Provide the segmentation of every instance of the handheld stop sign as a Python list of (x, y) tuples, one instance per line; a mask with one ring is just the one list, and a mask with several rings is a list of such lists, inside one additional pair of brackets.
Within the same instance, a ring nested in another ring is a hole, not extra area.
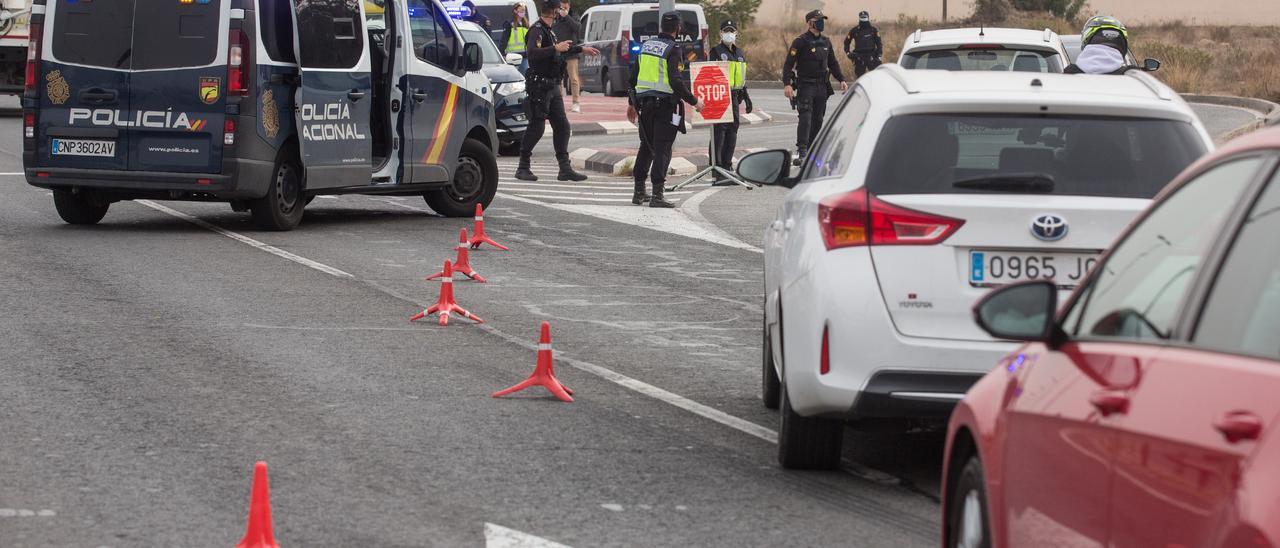
[(714, 62), (699, 62), (690, 64), (690, 72), (693, 94), (704, 102), (704, 107), (701, 113), (693, 112), (691, 120), (694, 124), (703, 123), (728, 123), (733, 121), (730, 79), (729, 81), (730, 62), (716, 61)]

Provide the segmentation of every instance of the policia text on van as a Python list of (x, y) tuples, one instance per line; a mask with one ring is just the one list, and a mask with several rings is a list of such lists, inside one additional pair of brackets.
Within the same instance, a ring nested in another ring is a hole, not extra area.
[(365, 1), (306, 2), (291, 0), (251, 0), (74, 2), (37, 0), (32, 16), (32, 59), (24, 89), (24, 166), (28, 183), (52, 190), (59, 215), (68, 223), (91, 224), (102, 220), (111, 202), (138, 198), (227, 201), (238, 211), (251, 210), (256, 224), (266, 229), (289, 229), (299, 224), (304, 205), (317, 194), (369, 193), (423, 196), (434, 210), (448, 216), (469, 216), (477, 203), (487, 206), (497, 192), (496, 140), (491, 85), (482, 72), (479, 45), (467, 44), (436, 0), (388, 0), (378, 23), (366, 25)]

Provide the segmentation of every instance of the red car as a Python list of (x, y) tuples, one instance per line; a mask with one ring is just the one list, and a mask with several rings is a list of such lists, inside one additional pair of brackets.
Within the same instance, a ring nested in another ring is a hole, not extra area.
[(950, 417), (943, 473), (943, 546), (1271, 547), (1280, 543), (1280, 170), (1280, 127), (1242, 137), (1186, 169), (1124, 233), (1060, 310), (1056, 302), (1057, 288), (1047, 282), (1032, 282), (995, 289), (974, 307), (975, 320), (992, 336), (1026, 342), (971, 388)]

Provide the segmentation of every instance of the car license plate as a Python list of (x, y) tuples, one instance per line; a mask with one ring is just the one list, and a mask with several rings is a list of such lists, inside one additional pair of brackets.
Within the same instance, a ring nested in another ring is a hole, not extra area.
[(116, 144), (114, 141), (67, 139), (51, 139), (52, 155), (107, 157), (114, 157)]
[(1099, 254), (1090, 252), (1021, 252), (990, 250), (972, 250), (970, 254), (969, 283), (976, 287), (992, 287), (1025, 281), (1044, 279), (1053, 280), (1061, 289), (1071, 289), (1080, 283), (1097, 261)]

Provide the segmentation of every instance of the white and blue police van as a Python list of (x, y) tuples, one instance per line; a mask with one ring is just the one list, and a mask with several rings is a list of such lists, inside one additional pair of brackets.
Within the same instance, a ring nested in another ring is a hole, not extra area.
[(492, 85), (482, 72), (481, 48), (466, 42), (438, 0), (370, 0), (382, 13), (368, 14), (363, 0), (36, 0), (32, 10), (30, 51), (23, 100), (25, 177), (30, 184), (51, 190), (58, 213), (69, 224), (94, 224), (101, 220), (112, 202), (141, 198), (229, 202), (236, 211), (251, 211), (255, 225), (267, 230), (288, 230), (300, 223), (305, 205), (317, 194), (421, 195), (432, 209), (445, 216), (463, 217), (494, 199), (498, 182)]

